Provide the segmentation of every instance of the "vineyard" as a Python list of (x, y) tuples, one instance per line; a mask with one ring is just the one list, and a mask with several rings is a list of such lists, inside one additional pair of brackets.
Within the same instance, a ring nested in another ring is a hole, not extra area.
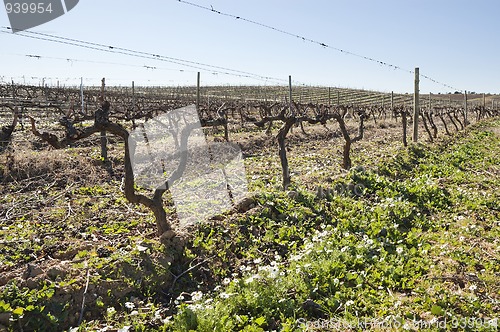
[[(452, 322), (466, 324), (468, 330), (495, 331), (500, 307), (499, 196), (500, 174), (500, 96), (490, 95), (436, 94), (420, 95), (420, 111), (415, 119), (413, 95), (337, 88), (271, 86), (177, 87), (107, 87), (104, 79), (101, 87), (55, 87), (0, 84), (0, 301), (0, 331), (55, 331), (64, 330), (135, 331), (166, 330), (183, 331), (360, 330), (378, 324), (379, 329), (436, 330), (440, 322), (450, 323), (443, 330), (453, 329)], [(131, 153), (131, 134), (164, 116), (193, 105), (208, 145), (214, 152), (223, 142), (241, 151), (249, 192), (226, 210), (187, 226), (180, 224), (171, 184), (182, 177), (191, 152), (183, 153), (189, 135), (175, 142), (180, 161), (176, 169), (168, 170), (163, 185), (149, 189), (138, 184)], [(425, 322), (424, 328), (415, 328), (415, 322)]]

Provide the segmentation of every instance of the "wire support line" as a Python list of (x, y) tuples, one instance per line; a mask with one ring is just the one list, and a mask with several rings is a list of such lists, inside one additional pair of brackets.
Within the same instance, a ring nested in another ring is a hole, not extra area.
[[(22, 33), (18, 32), (16, 35), (39, 40), (48, 41), (100, 51), (109, 53), (113, 53), (126, 55), (153, 60), (163, 61), (201, 70), (208, 71), (215, 73), (247, 78), (256, 79), (266, 81), (268, 80), (282, 82), (286, 82), (286, 80), (274, 77), (266, 76), (230, 68), (212, 65), (194, 61), (171, 57), (163, 55), (114, 46), (70, 38), (52, 35), (40, 32), (24, 31)], [(5, 27), (1, 27), (9, 31), (0, 31), (9, 34), (13, 27)]]
[[(326, 43), (322, 42), (294, 33), (263, 23), (246, 18), (241, 16), (228, 13), (214, 9), (213, 6), (208, 7), (185, 0), (173, 0), (184, 4), (204, 10), (223, 16), (232, 18), (265, 28), (286, 35), (297, 38), (310, 43), (318, 45), (324, 48), (330, 49), (344, 54), (353, 56), (385, 66), (397, 70), (412, 74), (416, 73), (413, 70), (407, 69), (384, 61), (378, 60), (368, 56), (363, 55), (333, 46)], [(434, 79), (429, 76), (420, 74), (420, 76), (434, 83), (454, 90), (463, 91), (452, 86)]]
[(143, 68), (151, 70), (162, 70), (175, 71), (195, 73), (197, 72), (195, 71), (181, 69), (167, 68), (154, 66), (150, 66), (145, 64), (143, 65), (139, 65), (122, 63), (105, 61), (101, 61), (81, 59), (69, 58), (56, 57), (34, 54), (12, 54), (10, 55), (21, 56), (41, 60), (45, 59), (52, 60), (58, 60), (67, 62), (71, 63), (78, 62), (111, 65), (122, 66), (139, 68)]
[[(126, 55), (135, 57), (161, 61), (177, 64), (183, 66), (219, 74), (223, 74), (238, 77), (255, 79), (263, 81), (269, 81), (286, 82), (286, 80), (282, 79), (248, 72), (209, 64), (161, 55), (156, 53), (151, 53), (108, 45), (52, 35), (44, 33), (28, 31), (23, 31), (22, 33), (18, 32), (16, 35), (38, 40), (47, 41), (94, 50), (110, 53)], [(1, 27), (6, 30), (0, 31), (9, 34), (12, 29), (11, 27)]]

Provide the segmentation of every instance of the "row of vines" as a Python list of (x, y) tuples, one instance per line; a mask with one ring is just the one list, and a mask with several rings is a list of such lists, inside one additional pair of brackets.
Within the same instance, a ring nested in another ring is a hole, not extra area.
[[(276, 143), (282, 170), (282, 186), (285, 191), (292, 182), (291, 173), (287, 155), (287, 136), (294, 130), (299, 130), (306, 136), (311, 125), (322, 125), (328, 130), (336, 130), (343, 140), (341, 168), (348, 169), (352, 167), (351, 146), (364, 138), (368, 123), (373, 129), (389, 120), (401, 128), (401, 144), (407, 146), (409, 130), (414, 121), (413, 104), (409, 95), (392, 95), (343, 89), (334, 90), (322, 88), (292, 91), (292, 101), (281, 87), (270, 87), (264, 90), (258, 87), (236, 87), (204, 88), (201, 98), (197, 98), (196, 88), (105, 88), (104, 79), (102, 87), (83, 90), (75, 88), (56, 88), (16, 85), (0, 85), (0, 116), (2, 128), (0, 133), (1, 151), (9, 149), (9, 143), (16, 129), (29, 130), (33, 138), (37, 137), (56, 149), (63, 149), (95, 134), (101, 134), (101, 145), (104, 161), (106, 157), (106, 135), (110, 134), (121, 138), (125, 143), (125, 157), (124, 194), (131, 203), (144, 205), (153, 212), (160, 235), (169, 232), (174, 236), (171, 225), (167, 221), (163, 197), (169, 186), (158, 187), (150, 197), (137, 192), (135, 184), (128, 143), (131, 131), (157, 116), (188, 105), (196, 104), (199, 119), (203, 128), (222, 132), (221, 139), (230, 142), (232, 132), (261, 128)], [(500, 112), (497, 108), (479, 104), (446, 103), (447, 96), (422, 106), (418, 121), (421, 128), (421, 140), (432, 142), (440, 135), (451, 135), (484, 118), (498, 116)], [(183, 171), (180, 164), (174, 173), (177, 177)], [(58, 123), (58, 127), (50, 126), (54, 121)], [(41, 131), (40, 126), (45, 126), (47, 131)]]

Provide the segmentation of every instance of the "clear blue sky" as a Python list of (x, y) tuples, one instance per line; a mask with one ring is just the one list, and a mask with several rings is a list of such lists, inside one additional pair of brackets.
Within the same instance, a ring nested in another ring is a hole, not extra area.
[[(415, 1), (407, 0), (351, 0), (347, 1), (263, 0), (241, 1), (231, 0), (190, 0), (195, 3), (240, 16), (343, 49), (412, 70), (419, 66), (421, 73), (459, 89), (480, 92), (500, 93), (500, 1), (424, 0)], [(401, 92), (413, 92), (413, 74), (390, 68), (235, 19), (225, 17), (172, 0), (121, 1), (117, 0), (82, 0), (73, 10), (61, 17), (31, 30), (50, 34), (184, 59), (287, 80), (289, 74), (297, 83)], [(44, 41), (30, 39), (14, 34), (0, 33), (0, 80), (22, 82), (24, 76), (27, 82), (38, 83), (44, 76), (47, 83), (76, 84), (82, 75), (88, 85), (98, 85), (100, 78), (105, 77), (109, 85), (130, 85), (132, 80), (141, 85), (195, 85), (197, 70), (166, 62), (100, 52)], [(202, 71), (202, 84), (210, 85), (237, 84), (270, 85), (274, 83)], [(452, 90), (421, 78), (421, 92), (447, 92)], [(6, 12), (0, 8), (0, 26), (10, 26)], [(42, 59), (28, 58), (26, 54), (39, 55)], [(86, 61), (67, 61), (50, 58), (76, 59)], [(157, 67), (150, 70), (142, 66)]]

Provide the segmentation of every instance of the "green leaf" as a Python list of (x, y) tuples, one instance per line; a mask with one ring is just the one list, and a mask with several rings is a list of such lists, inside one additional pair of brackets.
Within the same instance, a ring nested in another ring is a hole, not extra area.
[(24, 311), (24, 308), (20, 307), (18, 307), (12, 312), (15, 316), (16, 315), (20, 316), (23, 315)]
[(346, 275), (347, 280), (353, 280), (357, 278), (357, 274), (349, 272)]
[(266, 318), (261, 316), (261, 317), (255, 319), (254, 321), (257, 325), (261, 326), (266, 322)]
[(436, 316), (440, 316), (444, 315), (445, 311), (439, 306), (437, 305), (433, 305), (431, 309), (431, 313)]
[(1, 300), (0, 301), (0, 313), (6, 312), (10, 312), (12, 310), (10, 304), (5, 302)]
[(29, 312), (31, 311), (34, 311), (35, 310), (35, 306), (33, 305), (29, 305), (24, 309)]

